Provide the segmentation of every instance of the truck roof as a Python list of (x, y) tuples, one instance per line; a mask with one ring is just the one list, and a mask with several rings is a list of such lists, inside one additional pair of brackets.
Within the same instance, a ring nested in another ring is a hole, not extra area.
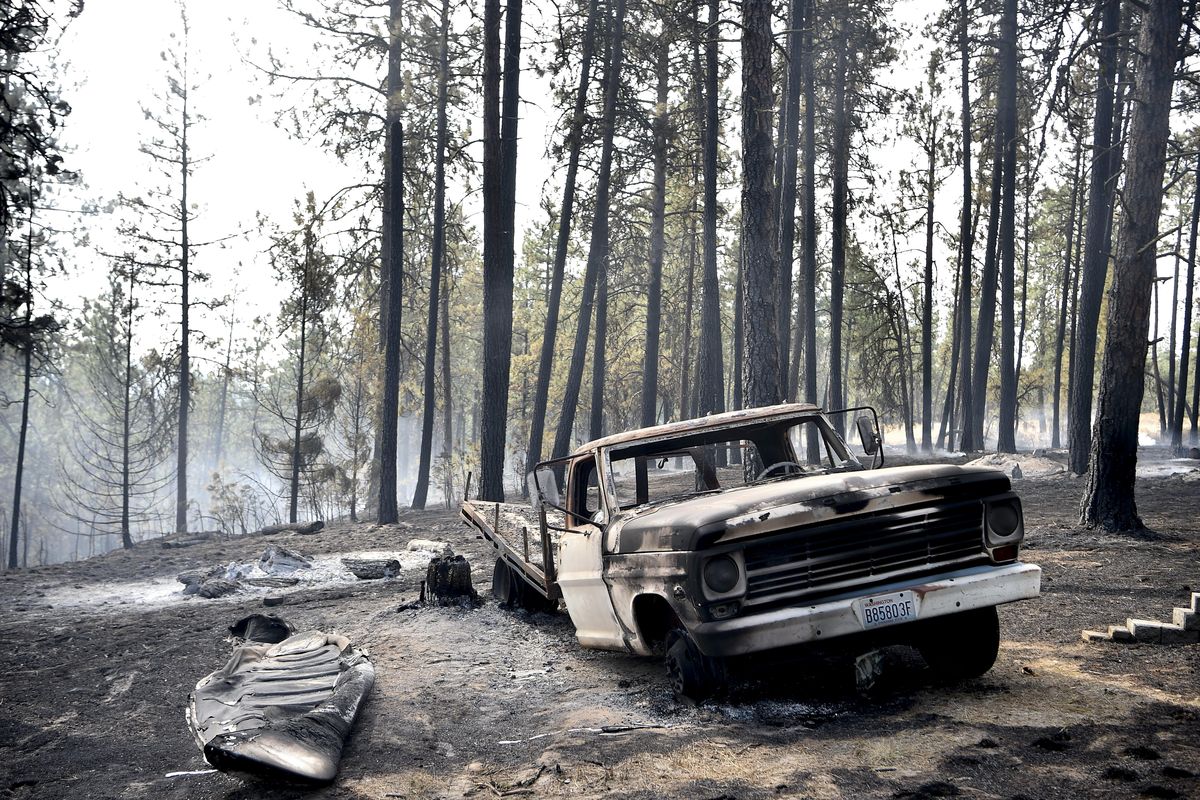
[(782, 418), (822, 411), (818, 406), (806, 403), (785, 403), (776, 405), (736, 410), (627, 431), (606, 436), (582, 444), (573, 451), (572, 455), (580, 454), (597, 448), (625, 444), (643, 440), (741, 424), (778, 418)]

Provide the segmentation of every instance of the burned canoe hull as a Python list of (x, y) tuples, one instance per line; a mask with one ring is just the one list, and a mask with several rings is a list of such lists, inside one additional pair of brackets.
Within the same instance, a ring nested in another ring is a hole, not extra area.
[(277, 644), (253, 644), (237, 647), (227, 665), (200, 681), (190, 699), (187, 719), (207, 761), (219, 770), (244, 772), (270, 778), (323, 784), (335, 779), (344, 744), (360, 707), (374, 684), (374, 668), (364, 653), (343, 637), (312, 631), (293, 636)]

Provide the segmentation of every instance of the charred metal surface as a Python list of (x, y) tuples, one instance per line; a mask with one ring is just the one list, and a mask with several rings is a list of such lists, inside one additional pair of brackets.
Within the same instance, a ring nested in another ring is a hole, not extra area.
[(343, 637), (313, 631), (300, 633), (274, 645), (237, 646), (228, 664), (200, 681), (190, 698), (186, 717), (207, 761), (218, 769), (298, 782), (327, 783), (335, 778), (344, 744), (360, 706), (374, 685), (374, 669), (365, 654)]

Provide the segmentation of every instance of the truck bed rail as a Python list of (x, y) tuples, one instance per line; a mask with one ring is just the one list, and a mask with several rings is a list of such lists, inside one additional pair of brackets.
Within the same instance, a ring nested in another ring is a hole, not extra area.
[[(546, 527), (546, 521), (529, 505), (466, 500), (461, 505), (460, 514), (464, 521), (479, 532), (496, 550), (498, 558), (507, 563), (520, 578), (549, 600), (556, 600), (561, 596), (556, 582), (555, 549), (560, 533)], [(561, 520), (550, 523), (561, 526)]]

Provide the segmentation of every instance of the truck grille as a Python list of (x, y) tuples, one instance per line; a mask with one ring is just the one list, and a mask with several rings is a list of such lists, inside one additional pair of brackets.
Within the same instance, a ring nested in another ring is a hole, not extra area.
[(752, 606), (775, 604), (813, 594), (831, 594), (842, 588), (880, 582), (949, 566), (985, 560), (982, 538), (982, 502), (976, 500), (949, 505), (942, 504), (881, 512), (834, 521), (779, 534), (745, 547), (748, 591), (744, 602)]

